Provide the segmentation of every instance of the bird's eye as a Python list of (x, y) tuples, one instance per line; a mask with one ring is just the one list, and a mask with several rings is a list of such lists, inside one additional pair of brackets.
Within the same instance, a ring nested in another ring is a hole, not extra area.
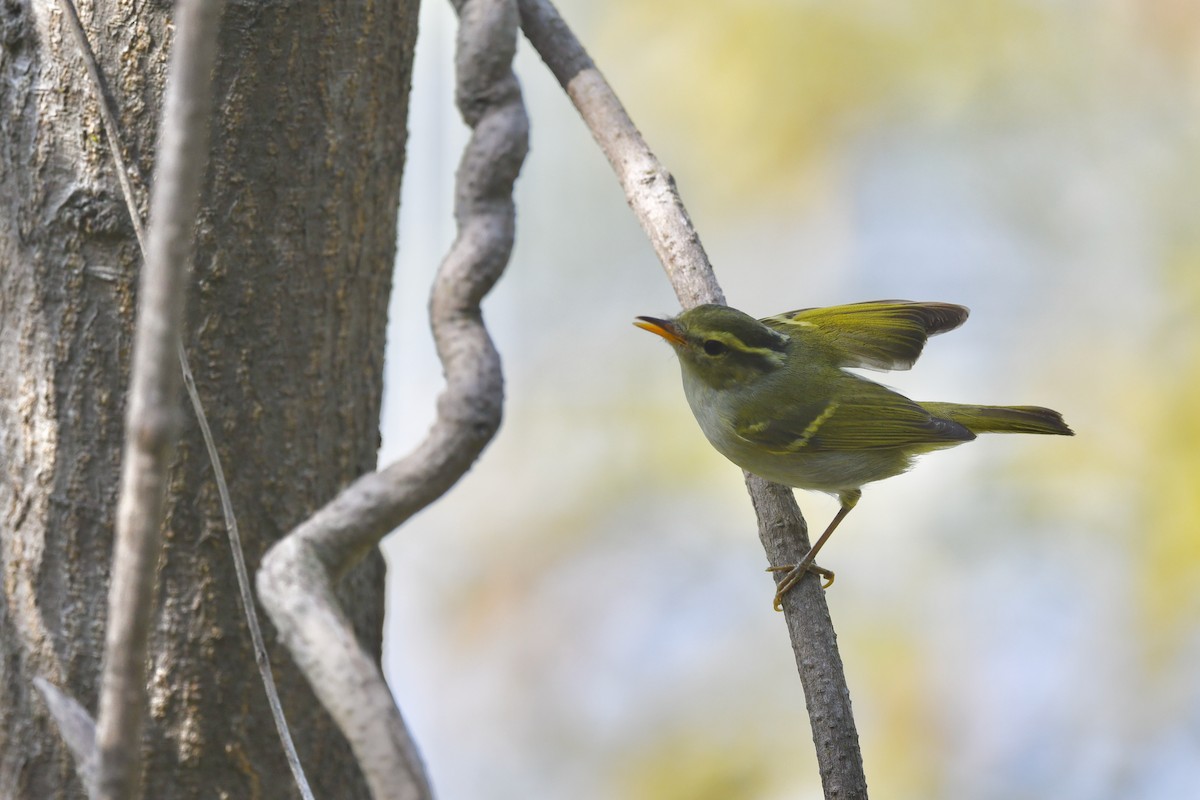
[(728, 349), (727, 345), (720, 341), (713, 339), (704, 341), (703, 348), (706, 354), (713, 357), (719, 356), (725, 354)]

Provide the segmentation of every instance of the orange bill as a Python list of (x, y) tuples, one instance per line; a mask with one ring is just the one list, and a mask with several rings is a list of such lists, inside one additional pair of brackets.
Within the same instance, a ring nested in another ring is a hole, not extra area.
[(682, 345), (686, 342), (678, 325), (673, 321), (644, 316), (640, 316), (635, 319), (634, 325), (657, 335), (663, 338), (673, 345)]

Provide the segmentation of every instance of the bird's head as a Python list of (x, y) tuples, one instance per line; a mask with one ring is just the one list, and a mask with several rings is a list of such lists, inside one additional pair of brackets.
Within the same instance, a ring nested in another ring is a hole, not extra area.
[(716, 389), (724, 389), (736, 384), (749, 383), (782, 367), (786, 361), (788, 338), (741, 311), (725, 306), (707, 304), (692, 308), (671, 319), (641, 316), (633, 323), (638, 327), (656, 334), (672, 345), (685, 372)]

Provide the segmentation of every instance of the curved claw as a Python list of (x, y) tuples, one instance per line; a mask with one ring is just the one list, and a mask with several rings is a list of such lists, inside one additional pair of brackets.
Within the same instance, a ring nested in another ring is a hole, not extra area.
[(782, 611), (782, 596), (796, 585), (805, 574), (811, 573), (823, 578), (822, 589), (827, 589), (833, 585), (835, 578), (835, 572), (819, 566), (806, 560), (794, 565), (772, 566), (767, 568), (767, 572), (783, 572), (787, 573), (777, 587), (773, 602), (774, 611)]

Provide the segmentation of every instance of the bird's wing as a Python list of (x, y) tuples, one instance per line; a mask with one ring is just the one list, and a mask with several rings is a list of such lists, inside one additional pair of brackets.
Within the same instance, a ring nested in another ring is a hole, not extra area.
[(965, 321), (969, 313), (966, 307), (947, 303), (883, 300), (836, 306), (795, 310), (763, 319), (764, 324), (787, 335), (807, 339), (829, 351), (838, 366), (867, 368), (879, 370), (900, 370), (910, 368), (920, 355), (929, 336), (954, 329)]
[(973, 439), (975, 435), (960, 423), (934, 416), (913, 401), (879, 384), (854, 376), (846, 376), (857, 381), (852, 388), (818, 409), (808, 406), (792, 406), (788, 409), (776, 409), (768, 422), (761, 417), (733, 419), (735, 429), (740, 437), (774, 453), (832, 452), (901, 447), (913, 447), (920, 451), (924, 445), (931, 449)]

